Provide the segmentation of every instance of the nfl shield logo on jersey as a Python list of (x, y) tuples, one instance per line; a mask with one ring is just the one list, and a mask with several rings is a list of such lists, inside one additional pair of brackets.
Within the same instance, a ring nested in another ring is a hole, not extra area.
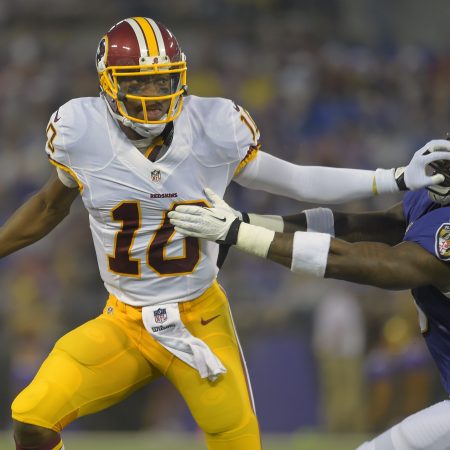
[(154, 318), (156, 323), (164, 323), (167, 319), (167, 313), (165, 308), (160, 308), (154, 311)]
[(450, 259), (450, 224), (445, 222), (439, 229), (436, 235), (436, 248), (438, 255), (442, 260), (449, 261)]
[(153, 170), (151, 173), (151, 181), (155, 182), (159, 182), (161, 179), (161, 174), (160, 170)]

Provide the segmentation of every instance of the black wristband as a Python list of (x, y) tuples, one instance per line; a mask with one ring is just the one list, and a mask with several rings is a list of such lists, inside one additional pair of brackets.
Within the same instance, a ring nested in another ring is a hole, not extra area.
[(237, 239), (240, 226), (242, 222), (239, 218), (236, 217), (236, 218), (232, 223), (224, 240), (215, 241), (219, 243), (219, 244), (234, 245), (237, 243)]
[(247, 212), (241, 212), (242, 217), (242, 221), (245, 223), (246, 223), (250, 224), (250, 220), (249, 215)]
[(216, 264), (219, 269), (222, 267), (225, 261), (228, 254), (229, 248), (230, 250), (230, 245), (223, 244), (219, 244), (219, 250)]
[(404, 191), (409, 189), (406, 185), (404, 177), (405, 167), (400, 167), (396, 169), (395, 168), (394, 177), (394, 178), (398, 187), (400, 191)]

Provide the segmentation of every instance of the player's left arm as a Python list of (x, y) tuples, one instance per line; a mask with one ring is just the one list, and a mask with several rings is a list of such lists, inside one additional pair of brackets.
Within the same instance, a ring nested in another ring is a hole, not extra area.
[(315, 208), (284, 216), (269, 216), (243, 213), (242, 217), (248, 223), (264, 227), (277, 232), (292, 233), (299, 231), (310, 231), (326, 233), (349, 242), (372, 241), (394, 245), (402, 241), (406, 225), (401, 202), (386, 210), (373, 212), (350, 213), (334, 211), (327, 208)]
[(409, 189), (414, 190), (430, 185), (442, 182), (444, 178), (441, 174), (428, 175), (425, 168), (433, 161), (445, 159), (450, 160), (450, 142), (445, 140), (433, 140), (417, 151), (407, 166), (395, 169), (378, 169), (374, 171), (368, 170), (296, 165), (280, 159), (261, 151), (235, 176), (234, 181), (246, 187), (260, 190), (302, 201), (326, 204), (334, 204), (384, 193), (396, 192)]

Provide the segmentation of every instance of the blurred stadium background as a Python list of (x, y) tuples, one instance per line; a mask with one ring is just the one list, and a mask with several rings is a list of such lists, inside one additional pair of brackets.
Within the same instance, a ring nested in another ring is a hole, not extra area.
[[(366, 168), (391, 167), (405, 163), (413, 152), (431, 138), (443, 137), (450, 128), (450, 11), (447, 0), (275, 0), (168, 0), (157, 2), (139, 0), (8, 0), (0, 3), (0, 224), (18, 205), (45, 182), (51, 172), (44, 153), (45, 129), (50, 114), (71, 97), (98, 95), (94, 56), (99, 38), (118, 20), (133, 15), (151, 16), (167, 25), (177, 36), (188, 58), (188, 83), (192, 94), (230, 97), (250, 111), (261, 130), (264, 150), (296, 163)], [(261, 425), (270, 449), (348, 449), (407, 415), (445, 396), (418, 330), (413, 302), (408, 292), (391, 292), (344, 283), (299, 277), (272, 264), (232, 252), (219, 278), (229, 295), (251, 375)], [(0, 261), (0, 415), (0, 448), (14, 448), (10, 436), (9, 402), (31, 378), (57, 337), (100, 312), (106, 295), (99, 279), (85, 212), (78, 200), (69, 219), (39, 244)], [(68, 428), (67, 448), (90, 449), (95, 438), (96, 448), (164, 448), (204, 448), (196, 427), (177, 393), (162, 380), (108, 411), (80, 420)], [(262, 213), (287, 213), (310, 206), (231, 186), (227, 198), (236, 208)], [(400, 199), (399, 195), (343, 205), (339, 209), (363, 210), (387, 207)], [(111, 429), (122, 434), (107, 434)]]

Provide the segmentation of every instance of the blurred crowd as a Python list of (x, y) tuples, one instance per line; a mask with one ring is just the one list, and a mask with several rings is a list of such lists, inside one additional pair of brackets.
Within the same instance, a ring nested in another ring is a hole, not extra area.
[[(51, 113), (71, 98), (99, 94), (94, 59), (97, 42), (110, 26), (122, 18), (140, 14), (159, 20), (174, 32), (187, 56), (189, 92), (194, 95), (221, 96), (233, 99), (250, 112), (261, 130), (263, 150), (298, 164), (367, 168), (392, 167), (406, 163), (414, 151), (431, 138), (442, 138), (450, 128), (450, 48), (444, 36), (414, 34), (402, 24), (401, 0), (395, 6), (386, 1), (318, 0), (170, 0), (162, 2), (106, 0), (91, 2), (84, 0), (17, 0), (0, 4), (0, 223), (4, 222), (14, 209), (44, 183), (52, 172), (44, 151), (46, 125)], [(266, 262), (232, 252), (219, 278), (228, 292), (248, 362), (263, 430), (270, 431), (293, 431), (308, 427), (337, 431), (376, 431), (441, 396), (436, 373), (421, 340), (413, 304), (408, 292), (393, 293), (367, 287), (301, 277)], [(0, 399), (0, 427), (9, 428), (7, 399), (11, 399), (29, 380), (58, 336), (100, 312), (106, 295), (99, 278), (85, 211), (77, 200), (70, 217), (49, 236), (36, 245), (0, 261)], [(80, 422), (76, 428), (108, 428), (193, 427), (178, 397), (164, 382), (145, 390), (145, 394), (129, 400), (128, 405)], [(262, 213), (289, 213), (309, 206), (231, 185), (227, 198), (235, 208)], [(393, 196), (338, 207), (360, 210), (388, 207), (401, 197)], [(418, 6), (415, 0), (408, 5), (419, 21), (427, 19)], [(450, 12), (436, 10), (443, 21)]]

